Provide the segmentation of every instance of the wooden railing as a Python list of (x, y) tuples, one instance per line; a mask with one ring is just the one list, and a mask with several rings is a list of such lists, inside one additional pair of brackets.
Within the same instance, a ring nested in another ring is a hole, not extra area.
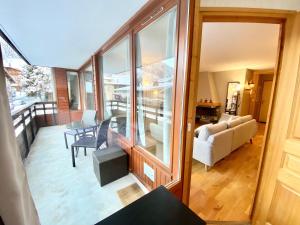
[[(139, 111), (142, 107), (143, 108), (143, 112), (146, 118), (151, 119), (157, 122), (159, 117), (163, 117), (166, 112), (165, 112), (157, 105), (149, 105), (143, 104), (143, 106), (138, 106)], [(131, 109), (127, 108), (127, 103), (123, 101), (119, 100), (111, 100), (106, 102), (106, 107), (108, 107), (112, 110), (126, 111)], [(171, 111), (169, 115), (168, 113), (167, 116), (171, 117)]]
[(23, 161), (27, 156), (30, 150), (30, 147), (34, 140), (39, 128), (44, 126), (57, 125), (56, 119), (57, 113), (57, 106), (56, 102), (37, 102), (27, 105), (23, 108), (13, 112), (12, 117), (14, 127), (17, 141)]

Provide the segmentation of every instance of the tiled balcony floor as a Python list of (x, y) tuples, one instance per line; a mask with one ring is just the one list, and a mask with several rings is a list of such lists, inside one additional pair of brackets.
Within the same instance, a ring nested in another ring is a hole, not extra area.
[(79, 151), (79, 155), (76, 159), (76, 167), (72, 168), (70, 150), (65, 148), (63, 134), (65, 126), (53, 126), (40, 129), (34, 142), (31, 147), (31, 151), (25, 162), (25, 166), (31, 191), (40, 219), (42, 225), (73, 225), (86, 224), (84, 225), (94, 224), (122, 208), (123, 206), (117, 194), (117, 191), (127, 186), (136, 182), (146, 192), (145, 188), (141, 185), (135, 176), (131, 174), (103, 187), (100, 186), (94, 174), (92, 158), (92, 149), (88, 149), (87, 156), (84, 156), (83, 151)]

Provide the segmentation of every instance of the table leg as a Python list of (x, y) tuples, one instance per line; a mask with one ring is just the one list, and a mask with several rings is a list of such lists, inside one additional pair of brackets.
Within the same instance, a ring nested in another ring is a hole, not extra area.
[(84, 155), (87, 156), (87, 152), (85, 147), (84, 150)]
[(72, 145), (71, 149), (72, 155), (72, 163), (73, 167), (77, 166), (75, 164), (75, 157), (74, 152), (74, 148)]

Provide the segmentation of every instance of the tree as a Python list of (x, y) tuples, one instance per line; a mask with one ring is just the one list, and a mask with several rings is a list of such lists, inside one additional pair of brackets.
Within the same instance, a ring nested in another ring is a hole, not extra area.
[(37, 97), (41, 100), (43, 100), (43, 98), (47, 98), (47, 93), (52, 92), (51, 85), (50, 69), (48, 68), (44, 68), (36, 66), (28, 65), (27, 64), (22, 71), (20, 78), (20, 83), (22, 87), (22, 91), (26, 93), (27, 96)]

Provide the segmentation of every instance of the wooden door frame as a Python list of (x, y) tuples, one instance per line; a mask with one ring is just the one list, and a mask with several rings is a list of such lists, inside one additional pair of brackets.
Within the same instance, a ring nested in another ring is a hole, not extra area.
[(252, 81), (254, 82), (255, 86), (252, 91), (254, 91), (254, 94), (251, 94), (254, 96), (250, 97), (254, 99), (254, 100), (253, 104), (252, 102), (250, 103), (251, 105), (249, 109), (249, 114), (251, 114), (252, 115), (254, 119), (258, 120), (258, 115), (257, 115), (259, 110), (257, 99), (260, 93), (259, 92), (258, 86), (259, 86), (261, 78), (260, 76), (265, 75), (272, 75), (272, 80), (273, 82), (274, 73), (274, 69), (269, 69), (265, 70), (251, 70), (253, 75)]
[[(266, 79), (262, 79), (261, 82), (262, 83), (261, 88), (259, 99), (258, 115), (257, 121), (261, 123), (265, 123), (260, 121), (260, 120), (262, 105), (263, 95), (265, 87), (264, 88), (265, 82), (271, 82), (273, 86), (273, 78), (272, 80)], [(272, 97), (271, 95), (270, 97)]]
[[(186, 124), (185, 136), (186, 138), (185, 146), (183, 180), (183, 192), (182, 201), (187, 205), (189, 204), (190, 188), (191, 181), (192, 161), (193, 141), (195, 120), (194, 122), (195, 115), (196, 93), (196, 87), (198, 83), (199, 66), (200, 60), (201, 40), (202, 26), (203, 22), (245, 22), (262, 23), (279, 24), (281, 25), (281, 29), (278, 46), (277, 61), (274, 71), (274, 76), (272, 89), (271, 100), (269, 108), (268, 119), (266, 126), (265, 134), (262, 147), (264, 150), (269, 136), (269, 128), (270, 120), (272, 115), (274, 98), (277, 90), (277, 81), (280, 73), (285, 36), (285, 26), (291, 15), (295, 13), (294, 11), (278, 10), (253, 9), (237, 8), (200, 8), (199, 5), (195, 9), (195, 13), (193, 31), (193, 40), (191, 41), (192, 51), (192, 56), (189, 60), (190, 70), (189, 80), (186, 85), (187, 90), (189, 90), (186, 97), (187, 101), (185, 106)], [(260, 161), (256, 183), (257, 185), (256, 192), (253, 204), (254, 206), (257, 201), (257, 196), (261, 181), (262, 169), (265, 157), (264, 151), (262, 151)]]

